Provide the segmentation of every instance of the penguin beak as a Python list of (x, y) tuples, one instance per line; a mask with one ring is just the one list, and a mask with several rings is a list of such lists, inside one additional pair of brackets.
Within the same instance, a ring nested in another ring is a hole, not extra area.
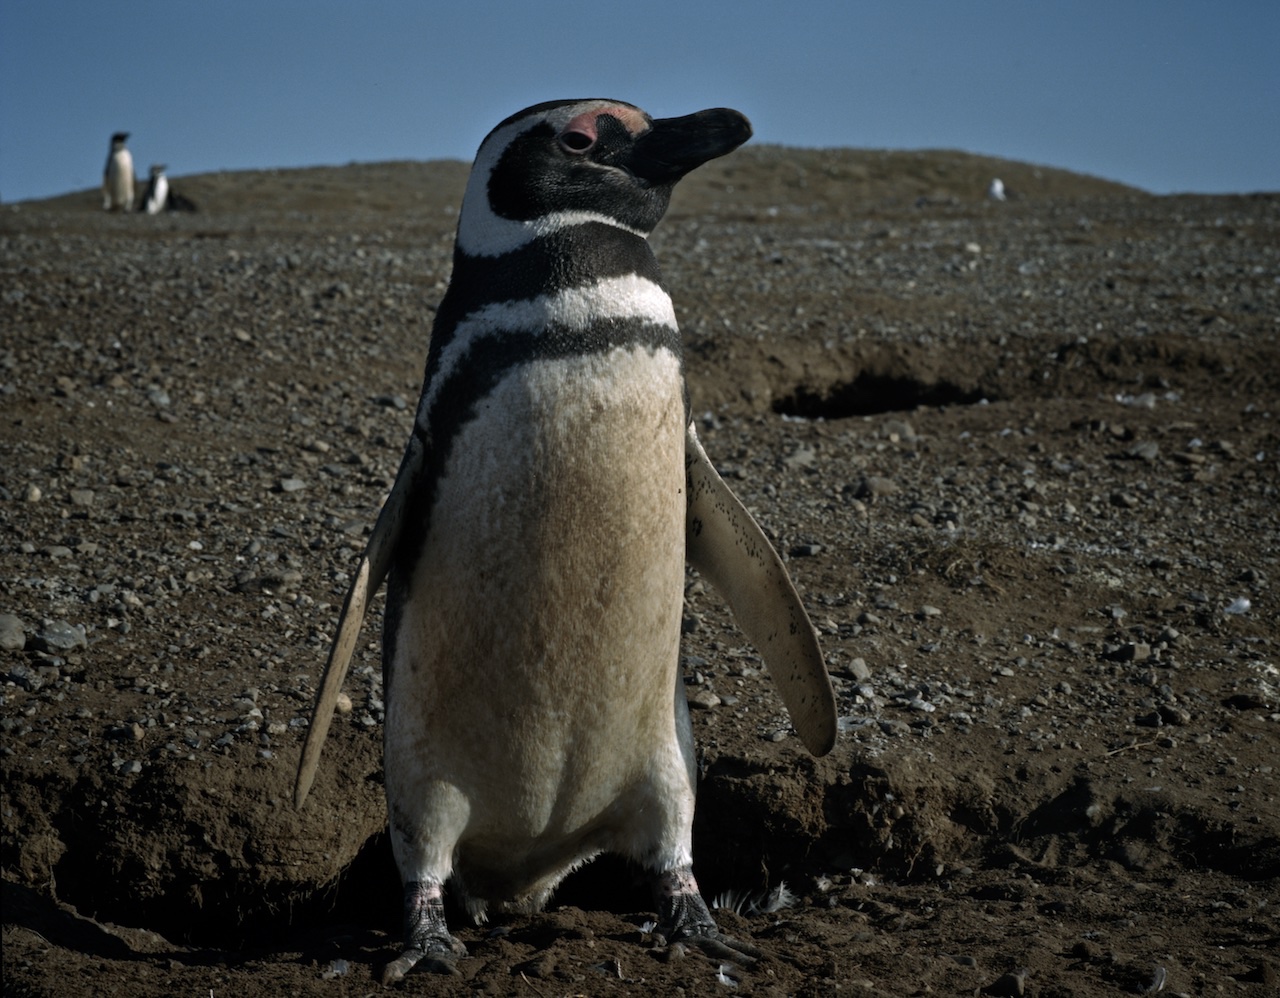
[(635, 176), (653, 186), (670, 186), (697, 167), (712, 159), (728, 154), (752, 137), (752, 128), (746, 116), (732, 109), (718, 108), (700, 111), (686, 116), (653, 120), (651, 129), (636, 140), (624, 165)]

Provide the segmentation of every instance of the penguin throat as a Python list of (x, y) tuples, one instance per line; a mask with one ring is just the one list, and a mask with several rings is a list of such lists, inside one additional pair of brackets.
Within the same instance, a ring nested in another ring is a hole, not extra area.
[(459, 250), (471, 257), (496, 257), (518, 250), (535, 242), (581, 226), (604, 225), (633, 237), (647, 239), (650, 232), (627, 225), (604, 213), (576, 209), (550, 213), (532, 220), (515, 220), (503, 218), (492, 212), (485, 199), (479, 208), (465, 207), (458, 227), (456, 243)]

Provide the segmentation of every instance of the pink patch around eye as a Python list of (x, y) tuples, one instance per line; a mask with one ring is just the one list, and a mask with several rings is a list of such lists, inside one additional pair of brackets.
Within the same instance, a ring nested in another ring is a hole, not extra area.
[(596, 122), (597, 117), (603, 114), (608, 114), (622, 122), (633, 135), (639, 135), (648, 129), (649, 125), (643, 113), (636, 109), (619, 105), (602, 105), (582, 113), (567, 123), (561, 131), (562, 136), (573, 131), (588, 136), (594, 142), (598, 136)]

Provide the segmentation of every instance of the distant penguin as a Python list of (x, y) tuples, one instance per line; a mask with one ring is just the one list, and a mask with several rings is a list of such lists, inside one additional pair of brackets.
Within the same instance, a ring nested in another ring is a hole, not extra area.
[(987, 191), (987, 199), (994, 201), (1006, 201), (1006, 194), (1003, 182), (1000, 178), (994, 178), (991, 181)]
[(109, 153), (104, 170), (102, 187), (103, 197), (103, 207), (105, 211), (132, 211), (134, 200), (134, 172), (131, 154), (125, 145), (130, 133), (118, 132), (112, 135)]
[(164, 172), (167, 167), (161, 163), (150, 167), (149, 179), (142, 207), (146, 214), (156, 214), (166, 210), (168, 206), (169, 194), (169, 184)]
[(342, 611), (300, 762), (294, 804), (306, 799), (366, 606), (389, 575), (383, 635), (385, 722), (384, 768), (391, 841), (403, 884), (405, 950), (384, 969), (384, 983), (398, 981), (419, 961), (447, 971), (466, 950), (446, 925), (442, 894), (448, 880), (481, 921), (488, 905), (537, 911), (566, 873), (604, 851), (620, 854), (643, 868), (655, 890), (660, 941), (693, 945), (719, 958), (750, 962), (760, 951), (721, 935), (694, 879), (691, 854), (696, 766), (693, 733), (678, 660), (686, 560), (720, 591), (771, 671), (803, 744), (816, 756), (829, 752), (836, 739), (835, 700), (814, 629), (777, 553), (711, 464), (690, 421), (677, 320), (647, 238), (664, 214), (676, 181), (704, 162), (731, 152), (752, 134), (747, 118), (727, 108), (656, 120), (635, 106), (610, 99), (542, 103), (504, 119), (480, 145), (460, 211), (451, 281), (436, 314), (414, 430)]

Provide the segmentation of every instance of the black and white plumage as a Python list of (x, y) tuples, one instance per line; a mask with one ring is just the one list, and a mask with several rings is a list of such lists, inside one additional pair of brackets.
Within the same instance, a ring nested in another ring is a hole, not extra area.
[(104, 168), (102, 188), (103, 198), (103, 207), (105, 211), (132, 211), (135, 197), (135, 181), (132, 157), (125, 144), (129, 136), (127, 132), (117, 132), (112, 135), (108, 157)]
[(149, 179), (142, 205), (142, 210), (147, 214), (156, 214), (164, 211), (168, 208), (169, 194), (169, 184), (165, 174), (166, 166), (162, 164), (155, 164), (150, 167)]
[(406, 951), (385, 970), (384, 981), (397, 980), (422, 958), (449, 965), (463, 950), (444, 923), (443, 887), (451, 878), (476, 918), (491, 904), (537, 909), (567, 872), (601, 852), (619, 852), (647, 870), (657, 890), (663, 935), (748, 959), (752, 948), (721, 938), (692, 876), (691, 841), (695, 776), (693, 738), (678, 662), (685, 558), (715, 584), (767, 661), (805, 745), (820, 756), (835, 743), (835, 702), (813, 629), (777, 554), (708, 461), (690, 422), (675, 313), (646, 238), (665, 212), (674, 184), (690, 170), (737, 147), (751, 135), (745, 117), (723, 108), (660, 121), (621, 101), (586, 100), (540, 103), (501, 122), (479, 147), (460, 213), (451, 283), (436, 315), (413, 435), (347, 599), (299, 768), (295, 803), (305, 800), (368, 600), (385, 576), (390, 581), (384, 627), (385, 769), (391, 839), (405, 889)]

